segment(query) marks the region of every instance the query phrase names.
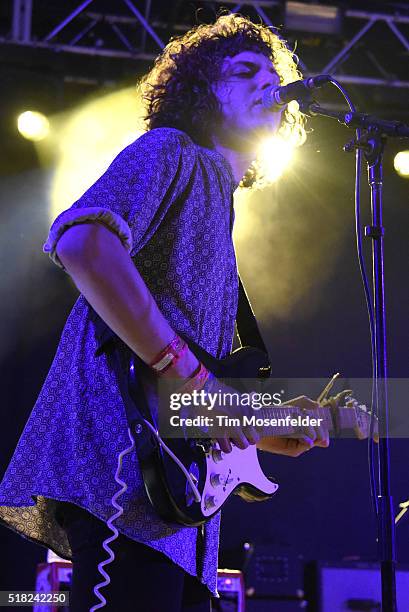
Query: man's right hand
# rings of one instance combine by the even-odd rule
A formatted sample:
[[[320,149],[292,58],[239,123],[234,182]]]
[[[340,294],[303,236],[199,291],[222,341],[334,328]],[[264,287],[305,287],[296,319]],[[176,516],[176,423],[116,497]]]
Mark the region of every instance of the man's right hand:
[[[228,453],[232,451],[232,445],[244,450],[250,446],[258,443],[261,437],[258,431],[252,426],[241,427],[239,426],[226,426],[224,435],[216,438],[220,448],[223,452]],[[225,416],[229,418],[237,418],[241,421],[244,415],[250,416],[251,412],[251,407],[241,405],[240,402],[234,402],[229,405],[217,406],[214,409],[217,414]],[[212,375],[205,385],[205,391],[212,393],[216,393],[220,392],[223,397],[230,397],[230,394],[240,395],[237,390],[225,384]]]

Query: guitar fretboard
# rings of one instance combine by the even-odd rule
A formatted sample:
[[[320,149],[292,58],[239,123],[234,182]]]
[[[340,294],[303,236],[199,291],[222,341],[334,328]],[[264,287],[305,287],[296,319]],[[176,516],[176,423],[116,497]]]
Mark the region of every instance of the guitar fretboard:
[[[307,425],[301,421],[307,417],[310,419],[323,419],[321,425],[330,431],[353,429],[356,425],[357,417],[356,412],[353,408],[347,407],[338,407],[333,411],[328,407],[321,407],[311,410],[302,411],[299,407],[288,405],[282,405],[282,406],[263,408],[254,411],[255,419],[274,420],[271,425],[262,425],[263,434],[281,436],[294,434],[299,432]],[[297,424],[291,424],[291,419],[297,419]],[[336,428],[334,423],[333,414],[335,415],[336,421]]]

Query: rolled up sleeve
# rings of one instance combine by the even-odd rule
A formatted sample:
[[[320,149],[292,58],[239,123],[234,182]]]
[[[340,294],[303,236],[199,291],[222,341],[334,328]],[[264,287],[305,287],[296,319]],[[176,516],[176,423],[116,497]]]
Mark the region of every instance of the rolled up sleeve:
[[[56,250],[57,244],[60,238],[68,228],[78,224],[97,222],[104,225],[117,234],[125,248],[130,252],[132,247],[132,238],[131,231],[127,222],[119,215],[107,209],[100,207],[91,207],[84,209],[69,209],[65,211],[56,219],[51,228],[46,242],[43,246],[43,251],[48,254],[54,263],[63,269],[65,269],[58,257]]]
[[[108,169],[70,208],[59,215],[52,225],[43,249],[58,266],[64,269],[56,253],[57,244],[64,232],[73,225],[94,222],[103,224],[116,233],[131,256],[143,247],[156,230],[172,203],[185,188],[189,180],[194,162],[195,148],[190,138],[183,132],[170,128],[159,128],[146,133],[126,148],[117,156]]]

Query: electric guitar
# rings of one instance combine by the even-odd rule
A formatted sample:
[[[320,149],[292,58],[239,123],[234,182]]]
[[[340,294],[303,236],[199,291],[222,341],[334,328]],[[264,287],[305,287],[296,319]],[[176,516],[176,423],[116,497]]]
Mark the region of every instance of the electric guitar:
[[[231,453],[223,453],[216,442],[208,439],[160,439],[152,424],[152,452],[139,460],[148,497],[159,515],[168,522],[192,526],[201,525],[217,513],[232,493],[237,494],[247,501],[260,501],[268,499],[278,490],[278,484],[264,474],[259,463],[256,446],[252,445],[243,450],[233,446]],[[199,360],[219,379],[238,379],[234,387],[241,392],[240,378],[264,378],[269,371],[266,354],[255,348],[248,347],[240,348],[222,360],[217,360],[193,342],[188,341],[189,346]],[[329,431],[352,430],[358,439],[368,438],[371,427],[371,415],[352,398],[348,397],[349,392],[342,392],[335,397],[327,400],[326,405],[308,412],[310,417],[323,418]],[[289,414],[294,417],[306,415],[306,411],[287,403],[281,406],[265,408],[257,411],[257,418],[281,418]],[[135,368],[131,358],[128,386],[131,398],[138,405],[138,386],[134,379]],[[291,436],[297,433],[297,428],[283,426],[271,429],[271,435]],[[269,434],[268,430],[263,427],[263,432]]]

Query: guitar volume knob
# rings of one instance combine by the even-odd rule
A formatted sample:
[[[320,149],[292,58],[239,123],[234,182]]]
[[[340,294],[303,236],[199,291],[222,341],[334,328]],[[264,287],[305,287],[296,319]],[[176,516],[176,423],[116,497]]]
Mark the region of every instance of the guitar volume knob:
[[[226,484],[226,477],[219,473],[215,473],[210,475],[210,482],[213,487],[215,487]]]
[[[223,460],[223,452],[219,449],[213,449],[212,452],[212,458],[215,463],[219,462]]]
[[[205,499],[205,505],[206,509],[210,509],[215,507],[217,505],[218,501],[218,500],[215,496],[207,495]]]

